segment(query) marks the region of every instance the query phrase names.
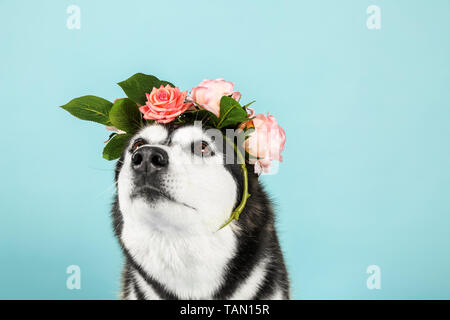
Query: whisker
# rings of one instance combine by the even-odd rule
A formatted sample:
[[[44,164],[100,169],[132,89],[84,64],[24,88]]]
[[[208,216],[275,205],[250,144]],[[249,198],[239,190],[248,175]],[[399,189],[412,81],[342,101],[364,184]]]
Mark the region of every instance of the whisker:
[[[101,168],[89,167],[89,169],[90,169],[98,171],[114,171],[114,168],[110,169]]]
[[[116,186],[117,186],[117,182],[115,182],[109,186],[103,191],[96,195],[96,198],[105,195],[110,192],[111,192],[112,195],[112,192],[110,191],[114,191]]]

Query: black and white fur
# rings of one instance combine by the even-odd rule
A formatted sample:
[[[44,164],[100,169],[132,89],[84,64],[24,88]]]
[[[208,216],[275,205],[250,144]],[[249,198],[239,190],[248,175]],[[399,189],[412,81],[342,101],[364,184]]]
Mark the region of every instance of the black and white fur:
[[[289,299],[289,282],[287,272],[274,225],[274,216],[271,204],[251,166],[247,164],[249,175],[249,191],[251,195],[238,221],[234,221],[223,229],[218,230],[241,200],[243,182],[240,164],[224,164],[224,154],[217,150],[209,157],[200,158],[200,162],[192,163],[192,144],[199,141],[206,141],[213,147],[214,143],[201,127],[190,125],[178,127],[154,124],[141,129],[129,142],[116,167],[117,192],[112,211],[115,233],[122,247],[125,257],[121,295],[121,299]],[[133,168],[131,148],[137,139],[146,143],[133,152],[150,147],[156,147],[164,150],[169,162],[160,170],[147,172],[138,177]]]

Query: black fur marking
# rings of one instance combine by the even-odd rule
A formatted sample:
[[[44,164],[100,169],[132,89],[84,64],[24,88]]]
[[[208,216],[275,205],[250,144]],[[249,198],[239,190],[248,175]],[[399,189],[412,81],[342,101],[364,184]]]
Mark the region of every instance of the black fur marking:
[[[123,299],[127,299],[129,297],[130,293],[130,287],[133,280],[132,272],[128,264],[126,264],[122,272],[122,288],[123,286],[122,293],[122,297]]]
[[[138,300],[146,300],[145,294],[142,292],[138,284],[136,279],[133,279],[133,288],[135,292],[136,296]]]

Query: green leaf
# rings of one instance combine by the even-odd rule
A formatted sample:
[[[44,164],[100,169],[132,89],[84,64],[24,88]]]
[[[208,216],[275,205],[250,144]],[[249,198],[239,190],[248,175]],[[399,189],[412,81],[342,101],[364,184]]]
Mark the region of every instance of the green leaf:
[[[128,133],[133,134],[138,131],[142,124],[142,119],[141,114],[138,107],[135,102],[127,98],[116,100],[109,113],[110,123],[115,127]]]
[[[132,136],[131,134],[118,134],[113,137],[107,144],[103,150],[103,158],[107,160],[114,160],[120,157],[122,154],[129,140]]]
[[[89,95],[84,97],[75,98],[65,105],[60,107],[72,114],[74,116],[80,119],[84,120],[97,122],[106,125],[110,125],[109,118],[109,112],[113,104],[105,99],[98,97]]]
[[[217,124],[217,128],[222,128],[230,126],[235,126],[239,124],[248,120],[248,114],[237,101],[232,98],[227,96],[222,96],[220,103],[220,113],[219,120]]]
[[[118,84],[123,90],[129,98],[140,105],[144,105],[147,99],[145,93],[150,93],[154,87],[158,88],[162,85],[164,86],[168,84],[174,87],[174,85],[169,82],[160,80],[156,77],[152,75],[148,75],[141,73],[137,73],[128,79],[118,83]]]

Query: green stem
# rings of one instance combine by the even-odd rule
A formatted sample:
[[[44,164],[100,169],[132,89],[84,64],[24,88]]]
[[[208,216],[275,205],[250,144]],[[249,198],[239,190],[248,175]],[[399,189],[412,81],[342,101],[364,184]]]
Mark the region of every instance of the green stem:
[[[240,203],[236,208],[231,214],[229,219],[219,228],[219,230],[223,228],[233,221],[234,220],[238,220],[240,215],[245,207],[247,200],[251,195],[248,192],[248,174],[244,156],[242,154],[237,146],[229,139],[224,135],[224,137],[228,144],[232,145],[237,154],[238,157],[241,162],[241,167],[243,178],[243,193],[242,198]]]

